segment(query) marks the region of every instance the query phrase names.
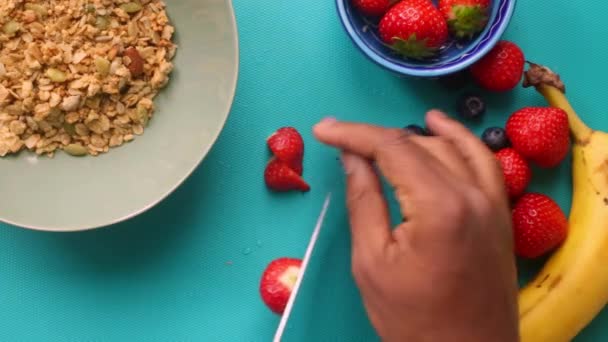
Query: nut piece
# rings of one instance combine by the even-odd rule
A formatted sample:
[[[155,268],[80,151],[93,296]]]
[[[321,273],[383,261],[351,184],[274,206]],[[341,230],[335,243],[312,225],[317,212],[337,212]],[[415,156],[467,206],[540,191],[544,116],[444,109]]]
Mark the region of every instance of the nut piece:
[[[75,96],[70,96],[63,99],[63,101],[61,105],[61,109],[67,112],[70,112],[75,110],[78,109],[80,101],[80,95],[73,95]]]
[[[125,64],[131,73],[132,77],[136,78],[142,75],[144,71],[144,61],[139,53],[136,48],[130,47],[124,51],[124,56],[128,58],[128,63],[124,58],[123,60]]]

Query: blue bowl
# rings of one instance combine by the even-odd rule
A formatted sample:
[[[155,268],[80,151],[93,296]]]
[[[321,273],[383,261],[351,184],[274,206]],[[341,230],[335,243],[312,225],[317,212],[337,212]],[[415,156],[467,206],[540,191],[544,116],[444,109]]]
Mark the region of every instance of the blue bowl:
[[[515,6],[516,0],[493,0],[490,20],[483,31],[469,41],[461,42],[450,40],[438,56],[428,60],[420,61],[405,58],[397,54],[382,42],[377,33],[377,20],[373,21],[361,15],[352,5],[351,0],[336,0],[338,13],[344,28],[349,36],[362,53],[374,62],[387,69],[401,75],[436,78],[454,73],[465,69],[477,61],[490,51],[501,38],[511,19]]]

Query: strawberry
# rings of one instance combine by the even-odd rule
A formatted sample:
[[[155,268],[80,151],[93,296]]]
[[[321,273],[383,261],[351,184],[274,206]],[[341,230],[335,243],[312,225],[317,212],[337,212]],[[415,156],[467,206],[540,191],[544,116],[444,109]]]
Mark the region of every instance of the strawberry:
[[[512,148],[504,148],[495,153],[495,156],[499,162],[503,171],[507,192],[510,198],[514,199],[522,195],[530,183],[532,175],[531,169],[525,159],[517,152]]]
[[[438,51],[440,47],[446,43],[448,36],[448,27],[445,19],[436,7],[435,8],[430,0],[403,0],[388,10],[379,23],[379,33],[382,40],[396,51],[406,57],[417,59],[433,56]]]
[[[440,0],[438,5],[440,10],[446,19],[451,33],[458,38],[471,38],[476,34],[482,31],[486,25],[489,19],[490,0]]]
[[[272,158],[268,164],[265,170],[264,176],[267,187],[273,190],[282,192],[296,190],[306,192],[310,190],[310,186],[305,182],[299,174],[295,171],[286,163],[277,158]]]
[[[395,0],[352,0],[352,5],[364,15],[372,17],[377,17],[381,16],[387,12],[391,5],[395,3]]]
[[[278,258],[269,263],[262,276],[260,284],[260,292],[263,302],[274,312],[280,315],[282,314],[289,299],[293,288],[298,278],[302,261],[295,258]]]
[[[473,65],[470,70],[473,77],[480,86],[490,91],[499,92],[507,91],[515,88],[522,78],[524,69],[525,59],[524,55],[520,48],[515,44],[508,41],[502,40],[486,55]]]
[[[518,151],[521,155],[541,167],[548,168],[556,166],[565,158],[569,151],[570,139],[568,120],[566,112],[562,109],[550,107],[526,107],[517,111],[510,116],[506,125],[506,133],[514,149]]]
[[[512,211],[512,215],[515,247],[515,251],[518,256],[526,258],[533,258],[538,257],[554,249],[564,241],[567,235],[568,225],[567,219],[564,213],[558,205],[550,198],[544,195],[536,193],[528,193],[521,197],[516,203]]]
[[[288,164],[298,175],[302,175],[302,165],[304,149],[304,143],[301,135],[294,127],[283,127],[274,132],[267,140],[267,144],[275,157]]]

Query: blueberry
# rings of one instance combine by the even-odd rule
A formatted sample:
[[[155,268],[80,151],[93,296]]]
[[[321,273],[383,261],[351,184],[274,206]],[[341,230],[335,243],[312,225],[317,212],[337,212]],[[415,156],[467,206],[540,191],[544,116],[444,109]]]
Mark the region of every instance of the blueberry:
[[[470,119],[478,119],[483,116],[486,110],[485,102],[478,96],[469,94],[462,97],[458,105],[458,111],[463,118]]]
[[[495,152],[504,148],[509,147],[510,143],[504,129],[500,127],[490,127],[485,130],[482,135],[482,140],[491,150]]]
[[[413,124],[412,124],[402,128],[405,130],[415,135],[425,136],[429,136],[430,134],[428,130],[427,129],[417,125]]]

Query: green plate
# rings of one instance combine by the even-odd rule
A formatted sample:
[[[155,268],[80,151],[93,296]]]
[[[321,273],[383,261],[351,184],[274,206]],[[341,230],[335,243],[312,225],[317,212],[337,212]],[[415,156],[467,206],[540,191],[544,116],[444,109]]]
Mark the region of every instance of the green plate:
[[[178,52],[174,61],[175,67],[170,83],[156,98],[157,110],[145,133],[134,141],[99,157],[74,158],[60,152],[52,159],[27,153],[0,159],[0,193],[4,195],[0,205],[0,220],[17,226],[50,231],[77,231],[104,226],[130,218],[157,204],[184,181],[204,158],[216,140],[226,121],[234,96],[238,71],[238,36],[231,2],[227,0],[168,0],[167,5],[168,12],[176,31],[175,41],[178,45]]]

